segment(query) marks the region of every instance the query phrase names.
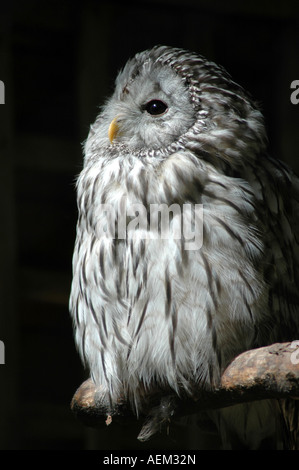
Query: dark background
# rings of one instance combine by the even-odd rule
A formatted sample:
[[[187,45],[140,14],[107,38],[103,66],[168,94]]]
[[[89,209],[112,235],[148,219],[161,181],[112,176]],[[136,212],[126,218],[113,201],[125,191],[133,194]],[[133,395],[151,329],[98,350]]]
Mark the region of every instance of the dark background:
[[[165,44],[189,49],[202,54],[224,66],[238,82],[248,89],[262,105],[269,135],[271,153],[288,163],[299,173],[299,107],[290,103],[290,83],[299,78],[299,40],[298,1],[285,0],[215,1],[201,0],[127,1],[27,1],[0,5],[0,78],[5,84],[5,104],[0,106],[0,339],[5,343],[6,363],[0,366],[0,449],[80,449],[143,448],[135,439],[127,444],[127,433],[114,435],[110,429],[99,435],[85,427],[73,417],[69,405],[73,394],[85,377],[73,340],[72,326],[68,311],[68,301],[71,279],[71,262],[77,213],[74,181],[82,166],[81,144],[87,136],[89,125],[95,118],[98,105],[111,93],[116,73],[131,55],[156,44]]]

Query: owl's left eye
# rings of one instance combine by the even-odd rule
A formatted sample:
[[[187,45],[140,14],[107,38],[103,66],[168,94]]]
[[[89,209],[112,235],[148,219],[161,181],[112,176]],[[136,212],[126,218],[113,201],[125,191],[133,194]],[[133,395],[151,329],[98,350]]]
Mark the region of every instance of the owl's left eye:
[[[150,114],[156,116],[164,114],[167,110],[168,108],[166,104],[163,101],[155,99],[150,101],[144,105],[144,109]]]

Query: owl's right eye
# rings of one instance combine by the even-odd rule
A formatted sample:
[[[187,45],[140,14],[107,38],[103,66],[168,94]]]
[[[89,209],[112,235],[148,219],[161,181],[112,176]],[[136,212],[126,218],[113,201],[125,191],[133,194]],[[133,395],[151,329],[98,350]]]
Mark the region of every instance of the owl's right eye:
[[[144,109],[150,114],[156,116],[162,115],[163,114],[167,111],[168,107],[167,106],[164,102],[160,100],[155,99],[150,101],[144,105]]]

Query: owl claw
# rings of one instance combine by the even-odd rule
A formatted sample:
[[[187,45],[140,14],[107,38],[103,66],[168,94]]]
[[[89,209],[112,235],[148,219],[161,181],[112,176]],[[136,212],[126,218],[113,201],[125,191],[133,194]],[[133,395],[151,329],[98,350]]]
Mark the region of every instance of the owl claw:
[[[175,414],[176,404],[176,397],[172,396],[167,396],[162,398],[159,405],[151,409],[151,410],[137,438],[139,441],[144,442],[150,439],[154,435],[159,432],[162,432],[162,430],[166,429],[168,433],[170,423],[172,418]]]

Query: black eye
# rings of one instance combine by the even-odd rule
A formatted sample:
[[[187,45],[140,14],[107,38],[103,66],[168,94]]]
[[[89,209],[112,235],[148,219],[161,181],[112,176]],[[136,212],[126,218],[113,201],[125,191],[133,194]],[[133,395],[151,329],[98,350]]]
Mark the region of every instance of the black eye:
[[[144,107],[144,108],[149,114],[157,116],[162,114],[165,113],[168,108],[166,104],[163,101],[155,99],[148,102]]]

